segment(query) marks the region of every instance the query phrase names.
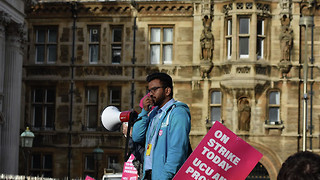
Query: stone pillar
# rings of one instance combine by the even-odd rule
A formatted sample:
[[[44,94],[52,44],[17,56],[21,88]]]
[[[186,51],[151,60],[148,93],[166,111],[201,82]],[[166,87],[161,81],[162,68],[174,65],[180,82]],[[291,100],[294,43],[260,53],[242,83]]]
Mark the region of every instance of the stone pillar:
[[[5,28],[7,24],[8,24],[10,20],[9,15],[2,11],[0,11],[0,155],[2,154],[2,146],[3,146],[1,141],[2,133],[2,126],[4,122],[4,118],[3,109],[4,86],[4,79],[5,61],[5,38],[6,40],[5,32]],[[2,161],[1,155],[0,157],[0,162],[3,162]],[[1,164],[3,163],[0,163],[0,170],[1,168]]]
[[[250,22],[250,36],[249,49],[249,53],[252,58],[251,61],[256,61],[257,59],[257,52],[256,54],[257,46],[257,15],[258,14],[254,13],[252,15],[251,21],[253,22]]]
[[[0,113],[2,113],[3,107],[3,93],[4,79],[5,55],[5,27],[9,22],[10,21],[8,15],[2,11],[0,11]],[[1,124],[1,119],[0,122]]]
[[[11,23],[8,27],[6,36],[7,35],[5,43],[5,61],[4,84],[4,92],[3,107],[5,107],[3,111],[5,119],[2,126],[1,143],[1,162],[0,173],[13,174],[18,174],[19,152],[20,128],[21,91],[22,81],[22,69],[23,53],[21,47],[21,41],[22,25],[13,23]]]

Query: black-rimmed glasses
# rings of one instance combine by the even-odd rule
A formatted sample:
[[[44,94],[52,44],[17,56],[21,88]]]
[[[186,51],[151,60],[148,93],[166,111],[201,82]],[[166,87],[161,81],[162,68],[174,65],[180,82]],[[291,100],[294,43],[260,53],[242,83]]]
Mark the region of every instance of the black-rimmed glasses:
[[[164,88],[162,87],[154,87],[150,89],[148,89],[148,93],[155,93],[157,89],[158,90],[160,88]]]

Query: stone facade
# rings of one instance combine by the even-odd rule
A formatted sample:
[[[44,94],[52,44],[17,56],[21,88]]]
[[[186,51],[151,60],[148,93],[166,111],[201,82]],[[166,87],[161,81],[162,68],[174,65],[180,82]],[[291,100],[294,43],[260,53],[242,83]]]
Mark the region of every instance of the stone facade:
[[[319,65],[317,61],[319,54],[319,4],[307,1],[303,2],[282,0],[276,1],[240,1],[235,0],[225,1],[200,0],[196,1],[131,1],[76,2],[78,3],[42,1],[28,9],[26,18],[28,27],[27,54],[24,59],[23,84],[23,104],[24,110],[22,127],[30,126],[36,137],[32,154],[50,155],[52,164],[49,174],[58,179],[69,175],[74,178],[95,172],[86,166],[94,148],[99,147],[104,150],[104,156],[98,163],[100,177],[104,168],[111,167],[110,159],[115,159],[120,165],[124,162],[123,154],[125,146],[125,139],[121,132],[108,132],[104,130],[99,117],[105,106],[116,105],[123,111],[134,109],[139,112],[138,102],[146,92],[145,76],[153,72],[159,71],[169,73],[174,81],[174,98],[189,105],[192,118],[192,128],[190,138],[194,149],[211,126],[213,121],[218,120],[264,155],[260,161],[269,178],[274,180],[283,161],[290,155],[302,149],[303,105],[303,97],[308,100],[308,129],[307,148],[315,152],[319,151],[319,78]],[[308,92],[304,97],[303,90],[303,65],[305,56],[309,59]],[[53,92],[54,101],[38,103],[35,99],[38,90],[48,93]],[[301,16],[314,16],[313,43],[311,43],[311,28],[299,23]],[[49,106],[54,108],[51,124],[44,120],[48,115],[43,111]],[[97,89],[97,101],[90,103],[91,88]],[[36,119],[37,105],[42,106],[42,120]],[[37,38],[43,32],[48,39],[41,41]],[[50,42],[50,32],[57,33]],[[306,44],[305,28],[309,34]],[[95,118],[92,129],[90,117]],[[91,105],[96,108],[94,112],[89,109]],[[46,53],[42,60],[40,51]],[[50,55],[49,46],[54,48]],[[42,51],[41,46],[49,49]],[[37,170],[31,167],[33,173]],[[305,44],[308,50],[304,51]],[[116,36],[120,31],[120,37]]]

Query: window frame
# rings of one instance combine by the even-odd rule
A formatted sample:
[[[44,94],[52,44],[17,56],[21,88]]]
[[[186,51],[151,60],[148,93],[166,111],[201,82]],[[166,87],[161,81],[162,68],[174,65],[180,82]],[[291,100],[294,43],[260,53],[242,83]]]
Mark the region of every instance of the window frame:
[[[54,161],[52,153],[46,153],[48,152],[41,153],[43,152],[35,153],[37,152],[33,153],[32,153],[31,157],[30,168],[30,174],[34,176],[39,176],[37,177],[44,175],[43,173],[46,172],[48,173],[49,171],[50,175],[48,176],[43,176],[46,177],[52,177],[53,173],[53,163]],[[39,163],[40,161],[40,168],[34,167],[35,161],[34,162],[35,155],[38,155],[40,158]],[[45,167],[46,163],[46,157],[51,157],[51,169]],[[39,172],[39,174],[34,173],[36,172]]]
[[[85,178],[88,174],[88,176],[95,177],[95,164],[94,155],[92,154],[87,153],[83,155],[83,175]],[[90,164],[88,161],[89,157],[90,159]],[[92,166],[92,169],[87,167]]]
[[[100,57],[100,49],[101,33],[101,29],[100,25],[90,25],[86,28],[88,28],[88,58],[89,64],[98,64]],[[97,30],[97,36],[98,40],[93,40],[94,30]],[[94,58],[92,54],[92,49],[97,51],[96,59],[92,59]],[[96,48],[98,49],[95,49]]]
[[[280,103],[281,99],[281,92],[278,90],[271,90],[268,94],[268,117],[267,115],[268,119],[268,124],[272,125],[281,124],[281,101]],[[269,109],[277,109],[277,120],[274,121],[270,119],[271,110]],[[280,102],[277,104],[271,104],[270,100],[272,92],[273,93],[278,93],[276,101]]]
[[[50,130],[54,130],[55,128],[55,123],[56,111],[55,113],[56,105],[56,89],[53,87],[33,87],[31,91],[31,97],[32,117],[32,125],[35,130],[41,130],[39,129]],[[50,108],[50,106],[53,114],[52,117],[52,123],[51,126],[48,122],[48,108]],[[36,98],[39,96],[36,94],[38,90],[40,90],[42,94],[42,101],[36,101]],[[53,101],[47,101],[48,99],[48,91],[53,91]],[[40,116],[35,111],[40,110],[41,113]],[[37,117],[39,116],[40,118],[41,122],[38,122]],[[41,123],[40,126],[36,126],[37,123]],[[36,109],[38,107],[41,109]]]
[[[250,56],[250,30],[251,16],[239,16],[238,19],[238,42],[239,42],[238,46],[239,54],[239,58],[242,59],[249,58]],[[241,29],[241,19],[248,19],[248,25],[247,29],[248,33],[240,33]],[[245,46],[241,45],[241,39],[243,39],[243,40],[247,39],[247,43],[248,43],[247,47],[246,51],[247,49],[248,54],[243,54],[242,55],[241,50],[240,48]]]
[[[86,130],[92,130],[92,131],[97,129],[98,127],[98,121],[99,117],[98,115],[99,101],[99,87],[97,86],[87,86],[85,92],[86,93],[85,98],[86,99],[85,104],[86,116],[85,120]],[[90,101],[91,93],[94,93],[90,91],[96,91],[96,102],[92,102]],[[91,118],[92,113],[94,113],[95,120],[95,122],[90,122],[94,120],[92,119]],[[92,112],[92,107],[93,108],[95,108],[94,111],[95,112]],[[91,123],[93,123],[93,125],[91,128]]]
[[[35,26],[34,29],[34,44],[35,52],[34,59],[36,64],[55,64],[57,61],[58,54],[57,56],[58,50],[58,35],[59,33],[58,26]],[[38,47],[43,47],[43,61],[39,61],[38,54],[39,54],[38,51],[39,51]],[[55,51],[51,51],[54,52],[55,57],[54,61],[51,61],[49,55],[50,57],[51,50],[50,52],[50,47],[55,47]],[[50,41],[50,31],[54,30],[56,33],[55,41]],[[43,42],[38,42],[39,35],[39,31],[44,31],[44,38]]]
[[[265,41],[266,37],[265,33],[266,31],[265,26],[266,28],[265,24],[266,20],[261,18],[258,18],[257,23],[257,40],[256,44],[257,48],[256,47],[257,51],[256,53],[257,55],[257,60],[262,59],[264,59],[265,53]],[[259,34],[258,29],[259,24],[260,20],[262,22],[261,25],[263,27],[260,27],[262,32],[260,33],[262,34]],[[259,50],[259,46],[260,47],[260,51]],[[260,54],[259,56],[259,51],[260,53]],[[259,45],[260,43],[260,46]]]
[[[121,173],[123,171],[122,166],[120,166],[121,161],[120,163],[120,161],[121,157],[120,159],[120,154],[109,154],[106,156],[107,160],[107,169],[113,169],[115,173]],[[110,161],[115,159],[115,163],[114,161],[115,166],[113,168],[113,162]]]
[[[121,109],[122,93],[122,91],[121,86],[111,86],[107,89],[109,89],[108,92],[108,100],[109,106],[114,106],[118,108],[120,111]],[[119,94],[120,97],[118,98],[114,97],[117,95],[114,96],[114,92],[113,94],[114,91],[118,91],[117,94]]]
[[[171,64],[173,63],[174,55],[174,37],[175,32],[174,25],[150,25],[149,28],[149,52],[150,64],[156,65],[161,64]],[[157,62],[153,62],[152,53],[152,46],[159,46],[159,61]],[[152,35],[152,29],[156,29],[159,28],[160,30],[160,38],[159,42],[153,42],[151,41],[153,36]],[[171,37],[171,41],[164,41],[164,30],[167,29],[171,29],[172,31]],[[170,47],[171,45],[171,59],[167,61],[167,60],[163,59],[165,58],[164,54],[165,50],[165,47]]]
[[[209,107],[210,117],[210,121],[206,123],[210,123],[212,124],[216,121],[222,122],[222,105],[223,95],[221,91],[222,90],[216,89],[210,91]],[[219,108],[220,113],[220,117],[219,120],[214,120],[212,116],[212,109],[214,108]],[[220,103],[214,103],[212,102],[213,98],[213,94],[215,93],[219,93],[220,94],[219,96],[220,100],[219,98]]]
[[[112,26],[110,27],[111,31],[111,64],[121,64],[123,56],[123,38],[124,40],[123,26]],[[121,39],[122,40],[118,41],[113,40],[115,39],[114,32],[116,30],[121,30]],[[114,61],[114,50],[120,50],[120,55],[119,62]]]
[[[226,19],[226,33],[225,37],[226,41],[226,52],[227,60],[230,60],[232,56],[232,17],[231,19],[230,17]]]

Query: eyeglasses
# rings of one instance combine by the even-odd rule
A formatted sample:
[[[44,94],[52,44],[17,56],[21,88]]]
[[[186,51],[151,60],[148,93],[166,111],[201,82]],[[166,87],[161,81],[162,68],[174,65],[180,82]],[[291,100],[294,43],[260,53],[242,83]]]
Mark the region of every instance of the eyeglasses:
[[[160,88],[164,88],[162,87],[154,87],[150,89],[148,89],[148,93],[155,93],[157,89],[158,90]]]

